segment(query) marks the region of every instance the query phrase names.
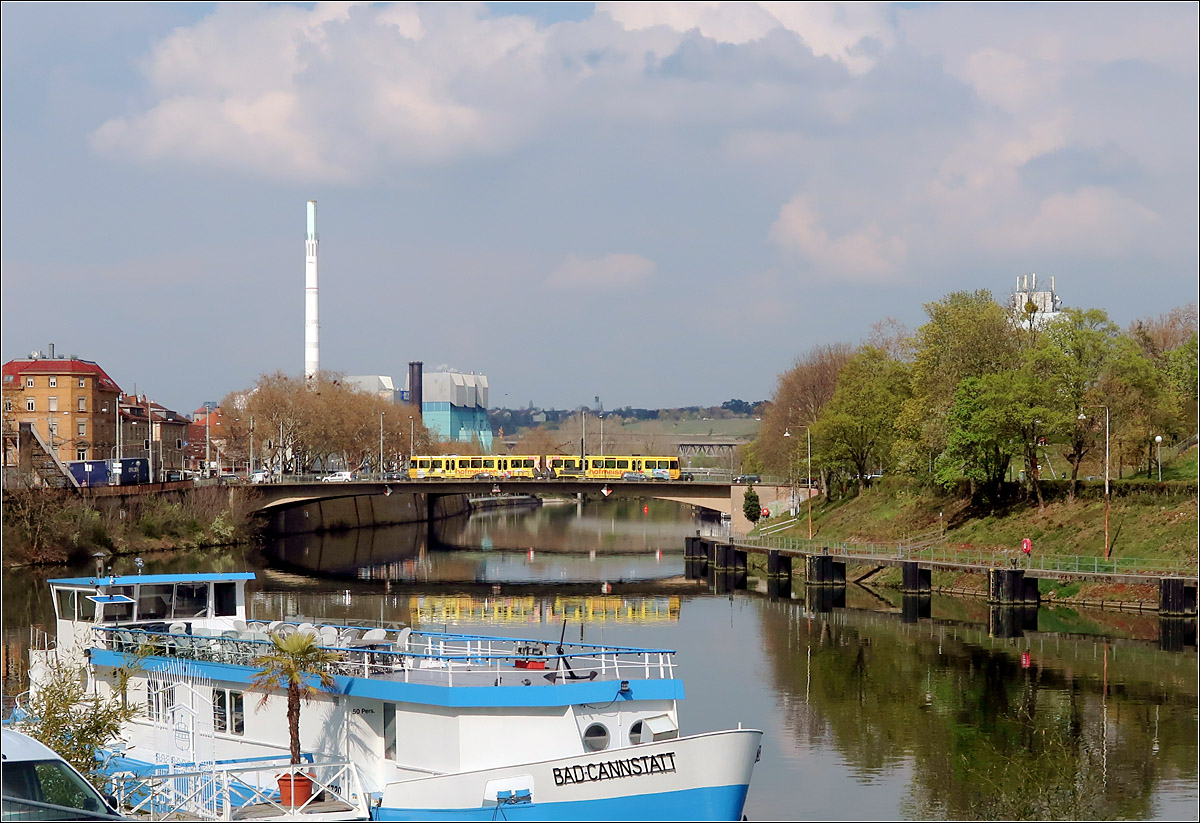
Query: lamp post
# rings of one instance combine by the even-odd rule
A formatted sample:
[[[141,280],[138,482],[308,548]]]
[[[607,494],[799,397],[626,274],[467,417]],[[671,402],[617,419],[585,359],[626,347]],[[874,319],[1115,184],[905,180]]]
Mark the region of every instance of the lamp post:
[[[254,418],[252,414],[250,418],[249,439],[249,455],[248,478],[252,476],[254,472],[254,448],[253,444],[254,424]]]
[[[600,456],[603,457],[604,455],[603,422],[604,416],[602,412],[598,414],[600,425]]]
[[[811,432],[809,426],[797,426],[806,430],[807,455],[806,463],[807,473],[806,490],[808,529],[808,539],[811,540],[813,535],[812,530],[811,495]],[[784,437],[791,437],[790,428],[785,429]]]
[[[380,414],[379,455],[379,469],[380,479],[383,480],[383,428],[385,411],[381,411]]]
[[[1110,556],[1109,533],[1110,497],[1110,414],[1108,405],[1090,405],[1081,408],[1103,408],[1105,412],[1105,535],[1104,555],[1107,560]],[[1077,419],[1086,420],[1088,416],[1081,411]]]
[[[1158,482],[1162,483],[1161,449],[1162,435],[1156,435],[1155,439],[1157,456],[1156,457],[1156,461],[1158,468]]]
[[[411,469],[413,455],[415,454],[414,429],[414,417],[409,414],[410,426],[410,457],[409,464]]]

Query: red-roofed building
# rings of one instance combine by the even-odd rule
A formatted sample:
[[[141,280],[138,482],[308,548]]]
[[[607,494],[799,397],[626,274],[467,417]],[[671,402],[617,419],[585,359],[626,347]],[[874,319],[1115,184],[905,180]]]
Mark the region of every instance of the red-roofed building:
[[[19,423],[30,422],[63,462],[108,459],[115,445],[119,387],[97,363],[73,356],[55,356],[52,344],[49,356],[39,355],[10,361],[2,366],[3,401],[4,463],[6,467],[16,465],[15,440]]]

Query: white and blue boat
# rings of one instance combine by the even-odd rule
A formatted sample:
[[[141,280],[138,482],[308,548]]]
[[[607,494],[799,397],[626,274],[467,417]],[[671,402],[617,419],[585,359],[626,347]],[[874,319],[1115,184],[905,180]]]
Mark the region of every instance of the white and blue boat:
[[[740,820],[763,733],[745,728],[681,736],[677,709],[685,693],[670,650],[301,622],[258,623],[247,618],[246,585],[253,573],[107,576],[50,580],[57,618],[57,642],[33,654],[31,688],[53,673],[55,663],[84,664],[94,690],[146,707],[123,731],[123,747],[108,755],[117,795],[138,812],[212,819],[541,820]],[[302,766],[290,766],[285,695],[250,691],[257,656],[271,649],[270,634],[308,631],[337,656],[329,671],[336,685],[304,706],[301,717]],[[310,776],[314,792],[306,801],[281,794],[277,775],[291,772]]]

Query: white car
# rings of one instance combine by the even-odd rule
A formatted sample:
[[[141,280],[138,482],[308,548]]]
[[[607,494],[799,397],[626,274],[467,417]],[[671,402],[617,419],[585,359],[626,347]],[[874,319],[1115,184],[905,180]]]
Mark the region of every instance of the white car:
[[[321,482],[352,482],[354,479],[354,474],[350,471],[338,471],[321,478]]]
[[[122,820],[106,798],[99,794],[82,775],[55,752],[36,740],[14,730],[4,729],[1,733],[3,753],[3,820]]]

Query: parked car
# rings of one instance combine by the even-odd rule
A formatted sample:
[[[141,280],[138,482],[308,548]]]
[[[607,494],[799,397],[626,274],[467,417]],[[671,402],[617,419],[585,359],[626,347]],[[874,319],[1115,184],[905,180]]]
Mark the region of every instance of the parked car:
[[[350,482],[354,480],[354,473],[350,471],[337,471],[325,476],[321,478],[321,482]]]
[[[264,470],[257,470],[250,475],[249,482],[253,484],[261,484],[269,482],[269,478],[270,476],[268,472]]]
[[[406,472],[398,471],[384,473],[383,479],[386,481],[394,481],[407,480],[408,476]]]
[[[622,474],[622,480],[629,481],[645,481],[650,479],[644,474],[639,472],[627,471]]]
[[[0,731],[3,753],[3,777],[2,820],[124,820],[114,809],[115,805],[103,796],[74,768],[55,752],[35,739],[14,730],[5,729]]]
[[[751,484],[760,482],[761,478],[755,474],[746,474],[742,475],[734,476],[733,482],[736,484]]]

